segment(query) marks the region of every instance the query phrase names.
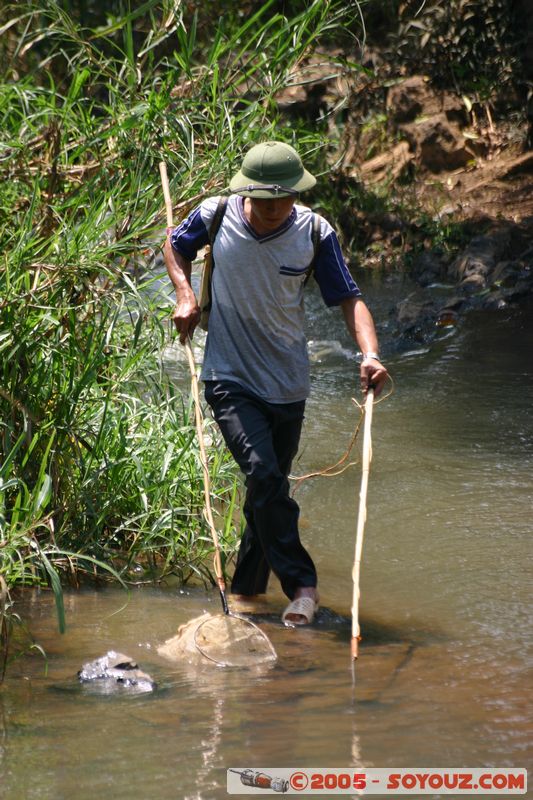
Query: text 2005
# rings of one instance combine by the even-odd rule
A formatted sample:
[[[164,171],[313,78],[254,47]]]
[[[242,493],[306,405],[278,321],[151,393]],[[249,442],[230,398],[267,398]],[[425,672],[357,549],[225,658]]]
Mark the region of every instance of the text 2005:
[[[311,775],[310,784],[310,789],[325,789],[329,790],[334,789],[354,789],[361,790],[366,788],[366,778],[365,774],[355,773],[342,773],[338,774],[334,773],[316,773]]]

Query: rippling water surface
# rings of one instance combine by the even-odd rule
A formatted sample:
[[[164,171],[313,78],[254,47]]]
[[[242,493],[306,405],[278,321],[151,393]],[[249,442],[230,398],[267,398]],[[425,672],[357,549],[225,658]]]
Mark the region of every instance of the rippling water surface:
[[[175,633],[178,626],[206,610],[219,611],[219,599],[199,589],[151,588],[133,591],[128,603],[122,590],[84,591],[67,594],[67,633],[58,635],[50,594],[31,594],[24,603],[33,634],[47,652],[46,670],[40,655],[15,663],[0,691],[0,798],[81,799],[97,797],[214,800],[226,797],[227,766],[272,767],[523,767],[531,763],[531,664],[532,660],[531,557],[533,454],[533,308],[470,315],[457,332],[428,346],[415,343],[400,347],[387,323],[388,305],[396,288],[378,282],[367,289],[377,319],[382,321],[382,345],[395,382],[395,393],[375,408],[361,591],[362,642],[353,685],[349,656],[351,576],[360,474],[358,465],[337,477],[309,480],[297,490],[302,509],[302,534],[318,565],[322,608],[315,626],[307,630],[286,630],[276,621],[284,600],[274,580],[261,624],[279,652],[276,667],[243,671],[170,664],[157,656],[156,646]],[[297,475],[333,463],[345,450],[359,415],[352,401],[357,366],[338,319],[311,295],[309,336],[314,342],[313,384]],[[110,697],[79,689],[75,676],[81,664],[113,647],[130,654],[160,682],[155,695]]]

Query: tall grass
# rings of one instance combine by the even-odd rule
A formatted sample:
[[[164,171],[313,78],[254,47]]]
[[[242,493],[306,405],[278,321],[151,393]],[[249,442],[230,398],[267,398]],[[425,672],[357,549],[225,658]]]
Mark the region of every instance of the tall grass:
[[[90,0],[70,12],[68,2],[45,0],[5,5],[0,12],[0,253],[0,449],[0,572],[3,576],[2,620],[15,586],[50,585],[55,593],[61,627],[64,623],[60,579],[80,580],[83,575],[141,580],[174,573],[181,579],[212,579],[208,556],[211,549],[203,519],[201,473],[189,396],[182,396],[163,369],[160,355],[168,339],[167,310],[149,290],[164,228],[157,164],[163,156],[169,165],[178,218],[207,193],[224,188],[245,147],[259,138],[295,138],[292,129],[278,125],[275,95],[292,80],[292,72],[321,40],[348,20],[342,2],[318,0],[298,4],[292,18],[278,12],[275,0],[247,4],[248,16],[233,3],[212,3],[192,11],[193,3],[150,0],[137,5],[114,1],[105,14]],[[213,485],[222,518],[224,552],[230,558],[236,543],[234,512],[236,481],[234,469],[213,432],[211,459]],[[305,133],[302,146],[312,151],[322,144],[323,135],[317,127]]]

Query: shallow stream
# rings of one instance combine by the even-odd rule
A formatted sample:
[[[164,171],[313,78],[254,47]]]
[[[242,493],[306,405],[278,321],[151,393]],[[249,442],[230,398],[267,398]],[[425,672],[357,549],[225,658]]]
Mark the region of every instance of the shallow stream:
[[[531,670],[532,662],[531,551],[533,460],[533,307],[470,315],[457,330],[430,345],[399,346],[386,321],[391,299],[401,288],[380,278],[367,286],[367,297],[382,328],[382,347],[395,382],[395,392],[375,408],[361,591],[362,642],[353,685],[350,658],[351,575],[361,467],[352,467],[338,477],[310,479],[297,490],[302,509],[302,535],[318,566],[322,608],[312,629],[287,631],[276,621],[284,600],[274,580],[261,624],[278,650],[278,665],[258,671],[172,665],[156,655],[156,646],[175,633],[179,625],[206,610],[219,611],[218,595],[199,588],[145,588],[133,591],[128,602],[122,589],[72,592],[66,596],[67,633],[59,635],[50,593],[31,593],[19,609],[48,658],[29,656],[14,664],[0,690],[0,799],[5,800],[85,800],[103,796],[119,800],[218,800],[226,797],[226,768],[240,766],[256,769],[323,767],[526,767],[531,764]],[[346,449],[359,415],[351,400],[355,391],[357,366],[339,319],[310,294],[310,337],[314,342],[313,386],[300,456],[293,472],[300,474],[334,463]],[[75,676],[82,663],[113,647],[134,657],[160,684],[154,695],[109,696],[79,687]]]

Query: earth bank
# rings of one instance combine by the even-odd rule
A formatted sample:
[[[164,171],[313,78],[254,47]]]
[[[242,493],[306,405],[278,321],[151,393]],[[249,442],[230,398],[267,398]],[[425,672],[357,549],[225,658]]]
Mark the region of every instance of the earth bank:
[[[399,76],[386,87],[370,73],[364,75],[338,71],[339,52],[319,53],[294,76],[295,85],[277,97],[283,118],[328,118],[332,141],[341,143],[329,153],[330,176],[325,189],[328,208],[336,209],[336,221],[347,251],[356,253],[365,268],[407,270],[419,288],[391,309],[394,327],[405,340],[430,341],[441,326],[453,326],[471,309],[503,309],[526,298],[533,289],[533,197],[531,175],[533,168],[527,117],[512,111],[496,118],[489,104],[472,103],[469,98],[439,87],[426,75]]]

